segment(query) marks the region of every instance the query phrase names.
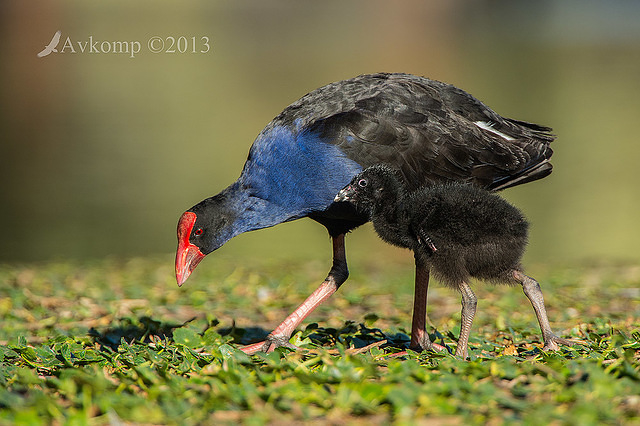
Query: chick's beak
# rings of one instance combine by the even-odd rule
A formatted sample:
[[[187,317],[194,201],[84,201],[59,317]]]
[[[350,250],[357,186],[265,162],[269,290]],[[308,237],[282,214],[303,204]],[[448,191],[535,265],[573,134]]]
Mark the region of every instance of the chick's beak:
[[[339,191],[339,193],[335,196],[334,201],[335,202],[343,202],[352,200],[355,193],[354,188],[350,185],[346,186],[346,187]]]

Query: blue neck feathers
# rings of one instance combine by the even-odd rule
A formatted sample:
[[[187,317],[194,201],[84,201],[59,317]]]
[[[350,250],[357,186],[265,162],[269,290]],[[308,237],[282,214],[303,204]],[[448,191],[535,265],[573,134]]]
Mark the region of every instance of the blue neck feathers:
[[[251,149],[243,170],[237,181],[225,190],[228,206],[236,215],[229,238],[240,233],[272,226],[284,222],[304,217],[313,212],[325,211],[332,203],[336,193],[352,179],[362,168],[359,164],[347,158],[337,146],[321,139],[318,135],[282,126],[275,126],[267,129],[258,136]]]

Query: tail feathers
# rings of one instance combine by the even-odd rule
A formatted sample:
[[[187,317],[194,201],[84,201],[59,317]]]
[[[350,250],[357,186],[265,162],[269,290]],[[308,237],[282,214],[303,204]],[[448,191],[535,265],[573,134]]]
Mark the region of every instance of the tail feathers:
[[[545,159],[543,162],[535,164],[530,168],[524,170],[518,174],[510,176],[494,182],[487,188],[493,191],[498,191],[515,186],[541,179],[549,175],[552,171],[552,165],[549,161],[549,159]]]
[[[552,129],[549,127],[529,122],[512,119],[506,119],[507,123],[517,127],[519,135],[518,140],[515,144],[520,146],[521,150],[526,154],[524,158],[528,157],[530,164],[518,173],[512,174],[495,180],[487,186],[489,190],[497,191],[541,179],[549,175],[552,171],[552,166],[550,161],[553,151],[549,145],[556,139],[555,135],[551,133]]]
[[[528,135],[541,142],[549,143],[556,139],[555,135],[551,133],[552,128],[525,121],[518,120],[512,119],[507,119],[507,121],[518,126],[525,128],[532,134]]]

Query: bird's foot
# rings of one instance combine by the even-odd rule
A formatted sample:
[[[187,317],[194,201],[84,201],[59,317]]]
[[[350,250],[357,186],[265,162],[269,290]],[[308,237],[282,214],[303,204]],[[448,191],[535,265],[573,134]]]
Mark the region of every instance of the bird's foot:
[[[446,346],[443,346],[431,341],[426,333],[424,338],[419,339],[417,346],[409,347],[413,350],[419,352],[427,351],[440,352],[447,350]]]
[[[552,334],[544,339],[544,345],[542,349],[544,351],[556,351],[560,349],[558,345],[564,345],[568,346],[579,345],[584,344],[584,342],[578,340],[561,338],[555,335],[556,334]]]
[[[460,358],[463,360],[467,360],[469,356],[468,353],[468,347],[464,347],[459,345],[456,349],[455,354],[455,356]]]
[[[276,348],[281,347],[285,347],[294,350],[301,349],[289,342],[289,336],[281,335],[275,335],[269,334],[265,341],[256,343],[242,347],[240,350],[250,355],[259,352],[263,352],[268,353],[273,352]]]
[[[441,352],[449,349],[448,348],[432,342],[427,338],[426,340],[419,342],[417,346],[410,346],[410,350],[417,352],[426,352],[424,351]],[[397,357],[406,356],[408,351],[404,350],[403,351],[395,353],[388,355],[388,356],[393,358]]]

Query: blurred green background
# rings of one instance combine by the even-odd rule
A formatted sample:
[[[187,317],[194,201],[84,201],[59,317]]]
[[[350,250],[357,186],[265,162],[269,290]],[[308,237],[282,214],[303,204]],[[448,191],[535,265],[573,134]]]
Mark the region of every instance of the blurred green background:
[[[605,261],[637,262],[640,258],[640,210],[638,125],[640,121],[640,2],[619,0],[601,1],[333,1],[323,2],[191,1],[185,2],[143,1],[63,2],[3,0],[0,9],[0,261],[141,256],[174,252],[176,220],[185,209],[228,186],[239,174],[251,143],[263,127],[288,104],[321,85],[373,71],[407,72],[449,82],[468,91],[504,116],[550,125],[559,138],[554,143],[554,173],[544,180],[505,191],[503,195],[523,209],[533,224],[527,264]],[[324,229],[308,219],[238,236],[213,256],[239,258],[297,257],[324,260],[330,257],[330,245]],[[350,257],[371,257],[373,252],[410,259],[410,255],[378,242],[369,225],[347,239]],[[142,48],[137,55],[79,52],[77,43],[91,40],[96,41],[139,41]],[[185,53],[151,53],[146,44],[154,36],[198,42],[195,54],[190,43]],[[59,51],[69,37],[77,50],[36,57],[57,30],[63,31]],[[210,51],[200,54],[202,37],[209,38]]]

